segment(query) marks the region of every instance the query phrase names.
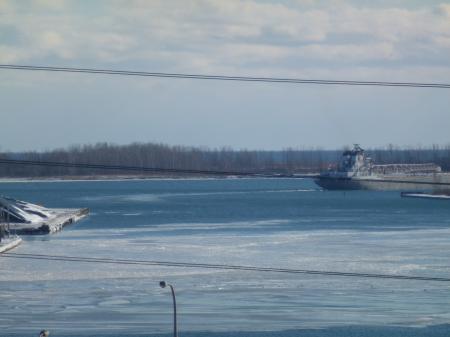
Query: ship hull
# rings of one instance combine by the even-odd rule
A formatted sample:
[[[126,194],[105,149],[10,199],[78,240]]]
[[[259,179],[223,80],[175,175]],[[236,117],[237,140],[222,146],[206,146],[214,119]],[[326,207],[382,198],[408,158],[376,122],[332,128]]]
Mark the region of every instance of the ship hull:
[[[359,177],[347,178],[324,176],[316,178],[315,183],[324,189],[329,190],[376,190],[387,191],[391,190],[426,191],[446,191],[450,190],[450,174],[434,174],[436,175],[418,176],[410,176],[406,175],[402,176],[387,176],[365,177]]]

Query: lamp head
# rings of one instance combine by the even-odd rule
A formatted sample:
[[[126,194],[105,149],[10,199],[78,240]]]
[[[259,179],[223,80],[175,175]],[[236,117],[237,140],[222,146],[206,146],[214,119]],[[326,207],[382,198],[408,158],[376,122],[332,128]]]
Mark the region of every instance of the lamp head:
[[[166,283],[165,281],[160,281],[159,285],[160,285],[161,288],[165,288],[167,284]]]

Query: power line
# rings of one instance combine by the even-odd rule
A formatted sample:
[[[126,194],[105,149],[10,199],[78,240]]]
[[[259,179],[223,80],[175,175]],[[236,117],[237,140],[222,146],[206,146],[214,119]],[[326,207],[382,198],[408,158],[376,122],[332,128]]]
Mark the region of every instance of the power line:
[[[216,269],[221,270],[235,270],[257,272],[265,272],[314,275],[366,278],[405,280],[444,282],[450,282],[450,278],[444,277],[412,276],[404,275],[383,274],[375,273],[350,272],[328,271],[319,270],[295,269],[247,266],[239,265],[217,264],[196,263],[152,260],[119,259],[103,258],[94,258],[74,256],[49,255],[41,254],[4,253],[0,253],[1,257],[24,259],[49,260],[54,261],[77,262],[96,263],[126,265],[157,266],[191,268]]]
[[[116,170],[127,171],[131,171],[165,173],[175,173],[198,174],[223,175],[230,175],[251,176],[258,175],[258,173],[244,172],[230,171],[183,169],[162,168],[156,167],[147,167],[133,166],[115,165],[80,163],[67,163],[63,162],[41,161],[24,160],[4,159],[0,159],[0,164],[22,165],[29,166],[41,166],[58,167],[71,168],[94,169]]]
[[[84,68],[61,67],[26,65],[1,64],[0,69],[26,70],[31,71],[65,72],[68,73],[82,73],[112,75],[133,76],[184,79],[209,80],[231,81],[252,82],[281,83],[302,84],[323,85],[369,86],[402,87],[427,88],[433,88],[450,89],[450,84],[444,83],[399,82],[373,81],[332,80],[320,79],[279,78],[273,77],[259,77],[237,76],[212,75],[176,73],[155,72],[133,71],[104,69]]]
[[[255,172],[228,171],[210,170],[184,169],[165,168],[153,167],[128,166],[120,165],[93,164],[87,163],[72,163],[62,162],[44,161],[24,160],[6,159],[0,158],[0,164],[16,165],[37,166],[57,167],[72,168],[93,169],[116,170],[161,173],[174,173],[197,174],[228,176],[232,175],[241,176],[270,177],[279,177],[283,175],[268,174]]]
[[[266,178],[291,178],[302,179],[306,178],[342,181],[352,180],[353,178],[323,176],[315,174],[286,174],[255,172],[231,171],[208,170],[184,169],[149,167],[115,165],[80,163],[70,163],[64,162],[42,161],[26,160],[6,159],[0,158],[0,164],[13,165],[55,167],[89,169],[117,170],[124,171],[161,173],[194,174],[218,176],[236,176],[243,177]],[[450,182],[426,181],[418,181],[391,179],[370,179],[358,178],[358,181],[362,181],[374,183],[382,183],[386,182],[391,183],[420,185],[427,186],[450,186]]]

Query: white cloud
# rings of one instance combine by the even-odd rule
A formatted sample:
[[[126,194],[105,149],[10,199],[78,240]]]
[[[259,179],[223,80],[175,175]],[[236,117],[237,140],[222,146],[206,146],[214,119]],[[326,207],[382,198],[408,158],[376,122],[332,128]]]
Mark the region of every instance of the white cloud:
[[[370,44],[349,44],[329,45],[319,44],[309,45],[298,49],[296,54],[301,58],[318,59],[333,61],[337,61],[341,60],[342,62],[376,60],[393,60],[401,58],[391,43],[372,43]]]
[[[438,10],[440,13],[448,18],[450,18],[450,4],[447,4],[443,3],[438,6]]]
[[[68,1],[66,0],[34,0],[32,1],[34,6],[37,7],[49,9],[53,9],[60,10],[64,9],[67,5]]]
[[[9,0],[0,0],[0,15],[3,12],[10,12],[12,11],[13,3]]]
[[[77,7],[80,3],[74,1],[38,0],[28,9],[17,10],[17,1],[0,0],[1,24],[13,27],[18,33],[14,43],[3,43],[0,34],[0,61],[11,63],[44,63],[48,60],[70,61],[74,64],[113,66],[119,62],[123,65],[139,63],[149,69],[157,69],[161,71],[212,72],[228,69],[247,74],[258,73],[273,69],[273,75],[293,72],[293,68],[330,69],[347,68],[350,62],[368,67],[375,61],[378,68],[384,64],[389,68],[391,62],[411,63],[409,67],[435,67],[437,61],[442,66],[449,57],[450,29],[450,5],[444,4],[434,7],[415,9],[406,8],[358,7],[344,1],[332,2],[329,7],[309,1],[292,2],[291,7],[284,3],[237,0],[231,1],[200,0],[196,1],[110,1],[106,7],[99,3],[83,3],[93,9],[87,13]],[[38,6],[55,10],[36,10]]]
[[[24,51],[14,47],[0,45],[0,62],[5,64],[19,62],[25,60],[24,55]]]

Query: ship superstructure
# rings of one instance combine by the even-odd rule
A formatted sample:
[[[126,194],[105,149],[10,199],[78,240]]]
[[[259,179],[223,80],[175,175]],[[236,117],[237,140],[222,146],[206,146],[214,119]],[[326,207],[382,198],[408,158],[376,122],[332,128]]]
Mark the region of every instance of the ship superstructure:
[[[365,151],[357,144],[355,144],[353,149],[344,151],[342,155],[342,158],[338,165],[336,170],[329,169],[328,171],[321,173],[321,176],[326,176],[340,178],[351,178],[357,176],[370,176],[372,171],[372,166],[371,158],[365,156]]]

